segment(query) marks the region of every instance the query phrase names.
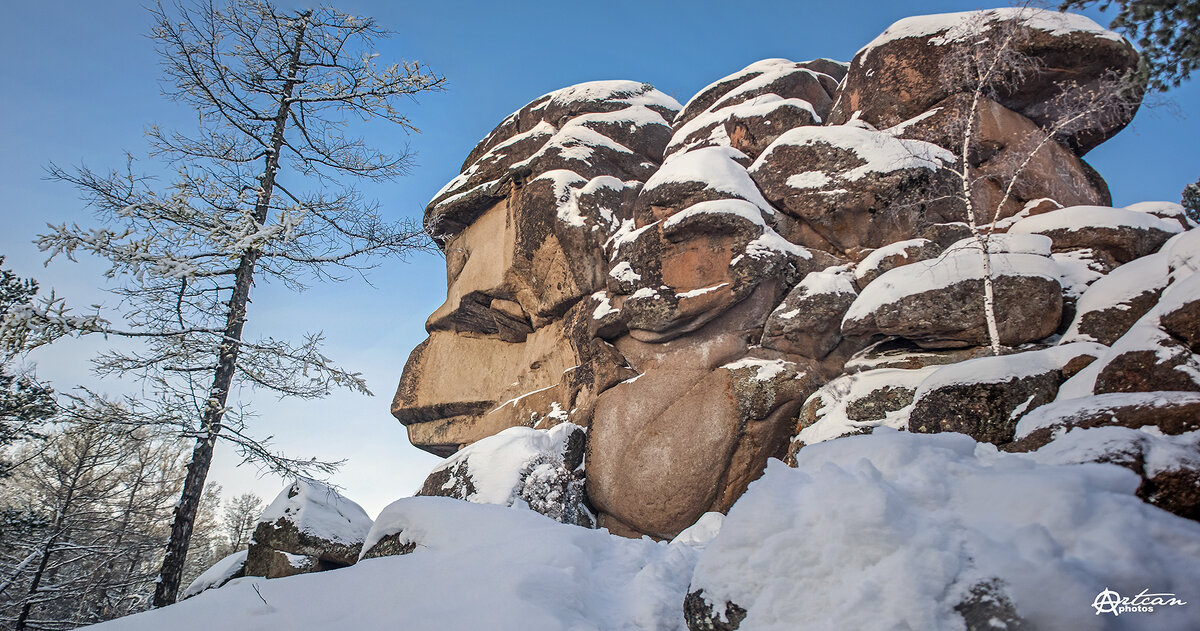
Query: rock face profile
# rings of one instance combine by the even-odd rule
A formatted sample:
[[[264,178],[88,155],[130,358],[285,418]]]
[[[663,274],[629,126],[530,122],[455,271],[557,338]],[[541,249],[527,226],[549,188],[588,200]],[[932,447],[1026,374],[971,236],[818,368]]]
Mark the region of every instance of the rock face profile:
[[[1086,608],[1099,591],[1150,589],[1183,596],[1200,581],[1200,228],[1179,204],[1149,201],[1115,208],[1106,185],[1082,156],[1128,124],[1138,106],[1138,85],[1115,84],[1138,66],[1133,46],[1084,17],[1027,9],[1006,9],[901,19],[847,62],[766,59],[715,81],[682,106],[646,82],[588,82],[543,95],[500,122],[425,210],[425,227],[446,254],[447,298],[425,323],[429,336],[408,357],[391,409],[416,446],[443,457],[415,494],[386,506],[376,520],[326,486],[302,479],[284,490],[261,518],[249,549],[222,560],[188,587],[187,596],[229,584],[194,601],[251,603],[253,615],[271,615],[290,584],[307,597],[317,585],[354,585],[354,595],[387,594],[370,619],[420,621],[428,628],[683,628],[693,631],[811,628],[1011,629],[1110,628],[1109,619]],[[1192,611],[1164,606],[1143,619],[1157,628],[1195,629]],[[330,575],[275,582],[267,599],[258,580],[351,566]]]
[[[428,204],[424,225],[446,253],[448,300],[427,320],[428,339],[411,352],[391,409],[417,447],[450,458],[431,475],[422,494],[482,498],[471,463],[500,444],[478,442],[520,428],[527,433],[495,503],[512,504],[535,461],[557,473],[559,521],[600,526],[616,534],[670,539],[709,512],[727,512],[773,457],[793,461],[804,446],[885,426],[921,433],[958,432],[1009,450],[1121,463],[1145,478],[1144,498],[1181,515],[1196,516],[1196,458],[1146,459],[1164,441],[1195,457],[1194,427],[1172,422],[1200,391],[1199,231],[1178,205],[1152,202],[1114,209],[1105,182],[1080,156],[1124,127],[1137,109],[1136,87],[1117,99],[1111,86],[1138,65],[1132,45],[1080,15],[1005,9],[901,19],[849,61],[767,59],[713,82],[682,106],[648,84],[616,80],[575,85],[540,97],[505,119],[467,157],[461,172]],[[585,458],[576,464],[560,446],[532,452],[562,423],[571,423]],[[994,81],[966,82],[958,67],[997,60],[1005,74]],[[1109,426],[1125,428],[1102,451],[1070,448]],[[984,294],[993,291],[1001,355],[991,356]],[[712,606],[691,597],[693,613]]]

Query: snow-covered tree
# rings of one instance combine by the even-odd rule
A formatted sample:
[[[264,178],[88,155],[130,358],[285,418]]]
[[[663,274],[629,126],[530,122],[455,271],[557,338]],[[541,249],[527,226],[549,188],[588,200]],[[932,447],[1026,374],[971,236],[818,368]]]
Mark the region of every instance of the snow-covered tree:
[[[29,375],[12,373],[9,365],[15,351],[19,351],[22,345],[18,342],[5,348],[0,348],[0,450],[4,450],[16,442],[38,437],[37,427],[55,414],[55,404],[52,390]],[[38,291],[38,284],[33,279],[22,279],[8,269],[0,269],[0,319],[6,318],[10,312],[25,309],[32,303]],[[0,479],[7,475],[12,465],[0,451]],[[0,515],[0,543],[6,530],[7,519]],[[4,261],[4,257],[0,255],[0,266]]]
[[[40,518],[38,522],[7,539],[0,553],[0,620],[13,629],[68,629],[121,616],[144,609],[149,603],[168,530],[164,525],[182,481],[185,447],[178,439],[154,434],[150,428],[129,429],[96,424],[68,425],[58,425],[41,445],[29,446],[28,453],[0,487],[0,507]]]
[[[77,419],[168,427],[195,441],[154,600],[156,606],[174,603],[216,439],[231,440],[247,458],[277,471],[296,473],[330,470],[329,464],[282,457],[251,436],[245,411],[229,394],[239,386],[262,388],[287,397],[320,398],[337,386],[368,394],[361,375],[338,366],[321,353],[319,333],[294,343],[271,336],[249,338],[245,329],[252,288],[267,280],[298,291],[310,282],[357,275],[387,256],[401,256],[428,243],[417,222],[388,220],[348,183],[351,179],[388,180],[406,172],[410,156],[379,151],[348,132],[352,120],[380,119],[416,131],[398,107],[401,100],[442,86],[444,80],[415,61],[381,65],[372,51],[375,40],[390,35],[371,20],[324,8],[284,11],[262,0],[200,1],[195,6],[151,9],[156,24],[151,34],[164,64],[168,97],[195,108],[199,127],[191,132],[148,129],[155,156],[175,169],[176,177],[163,189],[151,177],[139,175],[132,160],[123,173],[51,167],[52,177],[77,185],[100,219],[100,227],[56,226],[36,242],[51,258],[86,253],[106,260],[124,309],[120,315],[73,316],[58,303],[45,303],[8,320],[6,329],[32,339],[48,339],[63,331],[132,337],[142,342],[133,350],[111,350],[95,360],[100,375],[139,376],[152,396],[116,402],[81,396],[76,402]]]
[[[236,552],[247,547],[257,525],[257,522],[265,507],[262,497],[252,493],[245,493],[229,500],[225,507],[222,516],[222,525],[227,541],[228,548],[222,556]]]

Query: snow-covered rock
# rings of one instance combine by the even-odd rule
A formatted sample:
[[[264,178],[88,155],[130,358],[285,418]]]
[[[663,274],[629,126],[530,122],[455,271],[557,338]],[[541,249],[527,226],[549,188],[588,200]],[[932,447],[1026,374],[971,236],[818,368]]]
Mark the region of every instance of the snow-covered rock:
[[[979,441],[1000,445],[1011,442],[1017,423],[1023,415],[1053,400],[1061,383],[1105,352],[1105,347],[1096,343],[1079,342],[1071,344],[1005,355],[981,357],[937,368],[922,381],[915,393],[907,427],[910,431],[927,433],[958,432],[966,434]]]
[[[859,290],[863,289],[881,274],[894,268],[934,258],[941,254],[942,249],[935,243],[927,239],[917,238],[893,243],[876,249],[871,252],[858,263],[853,272],[854,280]]]
[[[1098,206],[1073,206],[1022,219],[1008,228],[1009,234],[1040,234],[1050,237],[1055,251],[1066,251],[1086,248],[1103,251],[1120,264],[1156,252],[1172,236],[1184,230],[1177,222],[1161,219],[1151,214],[1127,209]]]
[[[930,224],[958,220],[954,201],[933,191],[951,190],[953,176],[945,167],[954,163],[953,153],[930,142],[900,139],[865,125],[847,125],[795,127],[776,138],[750,166],[750,174],[767,199],[778,208],[800,220],[824,240],[826,249],[841,251],[862,247],[878,247],[914,237]],[[808,237],[806,245],[817,246],[821,243]]]
[[[219,560],[190,583],[180,594],[180,599],[186,599],[197,595],[204,591],[221,587],[235,579],[245,576],[245,564],[248,552],[247,550],[239,550]]]
[[[372,520],[358,504],[346,498],[329,486],[311,479],[299,478],[283,490],[260,516],[245,561],[245,575],[272,578],[339,568],[351,565],[357,560],[363,541],[372,525]]]
[[[587,507],[583,488],[586,430],[566,421],[546,430],[523,427],[512,427],[470,445],[440,463],[429,475],[417,495],[450,497],[471,502],[528,508],[561,522],[591,527],[595,520]]]
[[[870,433],[876,427],[883,426],[907,430],[909,407],[920,384],[939,367],[929,366],[915,369],[891,368],[878,368],[842,375],[828,382],[806,400],[801,410],[788,458],[794,459],[795,452],[805,446],[846,436]]]
[[[890,127],[919,115],[958,91],[965,91],[964,86],[950,81],[944,64],[961,57],[974,43],[985,42],[983,54],[988,54],[987,43],[1003,41],[1003,29],[1013,27],[1020,33],[1014,44],[1016,51],[1042,59],[1055,59],[1053,66],[1019,76],[1003,93],[999,103],[1048,129],[1070,115],[1068,110],[1056,106],[1056,100],[1065,89],[1089,89],[1099,85],[1108,73],[1123,74],[1136,68],[1138,56],[1132,45],[1084,16],[1026,7],[907,17],[898,21],[857,52],[851,63],[828,122],[839,125],[856,117],[880,128]],[[1071,129],[1063,141],[1081,155],[1121,130],[1131,119],[1134,112],[1115,108],[1090,125]]]
[[[984,253],[972,238],[954,244],[936,259],[899,267],[885,272],[864,288],[846,314],[842,326],[843,335],[892,335],[909,339],[929,348],[987,344],[987,328],[984,313]],[[1048,257],[1049,239],[1038,235],[995,235],[989,241],[988,258],[995,287],[997,324],[1001,343],[1010,346],[1046,338],[1058,328],[1063,310],[1059,267]]]
[[[850,273],[845,269],[831,268],[820,272],[810,272],[795,286],[772,312],[765,324],[762,343],[764,347],[816,359],[824,358],[841,342],[840,326],[843,316],[858,295]]]
[[[1074,318],[1062,339],[1063,343],[1078,341],[1093,341],[1108,345],[1112,344],[1128,331],[1130,327],[1156,304],[1163,289],[1169,281],[1165,253],[1158,253],[1134,260],[1119,267],[1091,284],[1076,302]]]

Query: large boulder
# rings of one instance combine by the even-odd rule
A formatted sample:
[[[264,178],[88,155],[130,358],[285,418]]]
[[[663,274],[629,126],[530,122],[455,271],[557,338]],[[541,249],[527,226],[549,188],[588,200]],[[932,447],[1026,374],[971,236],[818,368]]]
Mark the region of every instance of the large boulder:
[[[967,158],[972,174],[970,197],[982,223],[989,223],[1016,215],[1031,205],[1039,205],[1050,199],[1059,206],[1090,205],[1107,205],[1112,202],[1107,185],[1096,171],[1031,120],[986,97],[975,99],[970,94],[954,94],[913,118],[889,130],[900,137],[930,142],[950,150],[961,160],[966,123],[972,121]]]
[[[1047,128],[1061,124],[1071,116],[1071,107],[1104,87],[1112,75],[1126,75],[1136,68],[1139,56],[1129,43],[1084,16],[1027,8],[1004,8],[981,11],[910,17],[896,22],[855,55],[830,116],[831,124],[843,123],[856,116],[878,127],[890,127],[917,116],[952,94],[971,91],[972,84],[953,80],[972,62],[984,64],[1000,55],[1022,54],[1021,71],[1003,79],[1011,84],[1000,89],[1000,104]],[[1071,125],[1063,141],[1081,155],[1116,133],[1131,121],[1137,103],[1120,104],[1102,109],[1084,125]]]
[[[931,224],[961,220],[961,207],[946,191],[953,191],[952,152],[925,141],[900,139],[861,124],[848,124],[835,126],[794,128],[780,135],[750,166],[750,173],[768,201],[798,220],[793,233],[783,235],[808,246],[840,253],[863,247],[874,248],[917,236]],[[816,232],[809,236],[801,228]]]
[[[1063,372],[1074,373],[1103,353],[1104,347],[1099,344],[1081,342],[1042,350],[973,359],[938,368],[925,378],[915,392],[911,411],[908,418],[908,430],[921,433],[957,432],[966,434],[979,441],[1002,445],[1013,440],[1017,424],[1023,415],[1054,400],[1058,387],[1066,378]]]
[[[698,328],[756,292],[761,286],[771,288],[769,301],[776,302],[780,293],[808,273],[838,262],[834,257],[819,251],[814,252],[783,239],[769,225],[758,206],[741,199],[720,199],[700,202],[619,240],[617,255],[620,261],[610,272],[609,290],[624,295],[620,316],[634,336],[644,341],[665,341]],[[698,154],[711,150],[703,149],[686,155]]]
[[[768,457],[783,457],[793,418],[801,401],[816,387],[814,376],[804,366],[781,360],[745,358],[706,371],[682,368],[649,370],[634,379],[615,386],[601,395],[589,441],[588,492],[593,504],[604,513],[600,524],[615,532],[637,532],[670,539],[707,512],[728,510],[752,480],[760,475]]]
[[[1072,206],[1020,220],[1008,228],[1008,233],[1040,234],[1050,237],[1053,251],[1066,251],[1084,249],[1102,250],[1118,263],[1125,263],[1158,251],[1168,239],[1183,230],[1174,222],[1158,218],[1152,215],[1124,209],[1099,206]]]
[[[845,269],[831,268],[825,271],[808,273],[801,282],[795,286],[772,312],[765,325],[762,343],[763,347],[820,360],[830,353],[842,340],[840,327],[843,316],[858,295],[849,274]]]
[[[842,327],[843,335],[887,335],[907,338],[926,348],[947,348],[983,345],[988,342],[984,305],[984,252],[973,238],[951,245],[938,259],[893,269],[881,275],[863,289],[845,316]],[[990,238],[988,258],[995,289],[996,317],[1001,344],[1010,346],[1042,339],[1055,332],[1060,323],[1063,303],[1058,268],[1049,257],[1049,240],[1043,237],[997,235]]]
[[[243,575],[274,578],[346,567],[356,562],[373,522],[358,504],[344,497],[327,485],[309,479],[300,478],[283,490],[259,517],[244,564]]]

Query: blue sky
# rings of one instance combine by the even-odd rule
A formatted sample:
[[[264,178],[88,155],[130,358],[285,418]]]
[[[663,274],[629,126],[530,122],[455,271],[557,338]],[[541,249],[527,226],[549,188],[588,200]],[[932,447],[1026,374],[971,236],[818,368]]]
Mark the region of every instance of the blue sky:
[[[578,82],[605,79],[645,80],[682,102],[704,86],[762,57],[846,59],[895,20],[908,15],[1003,6],[970,2],[636,2],[378,2],[342,0],[337,8],[373,17],[400,34],[379,47],[382,59],[419,59],[449,79],[448,89],[406,105],[406,112],[423,133],[408,137],[382,126],[365,126],[362,132],[381,148],[410,146],[418,164],[407,178],[364,189],[392,216],[419,217],[427,200],[456,173],[467,153],[502,118],[543,93]],[[0,30],[0,214],[0,253],[9,256],[5,265],[82,305],[115,302],[100,292],[102,264],[85,258],[80,265],[57,260],[46,269],[31,240],[48,223],[91,221],[71,187],[43,179],[46,164],[85,164],[100,169],[122,167],[125,151],[145,156],[144,126],[187,127],[195,113],[160,96],[158,61],[146,36],[150,20],[139,2],[50,1],[9,3]],[[375,398],[341,395],[319,402],[283,402],[257,395],[258,427],[291,453],[350,461],[334,479],[373,514],[389,501],[412,493],[437,459],[409,447],[403,429],[386,411],[408,352],[424,337],[423,320],[444,298],[444,273],[440,257],[422,254],[406,262],[388,261],[368,276],[373,287],[358,281],[317,287],[299,296],[271,286],[257,287],[248,331],[275,335],[324,330],[329,356],[365,374]],[[1166,104],[1143,108],[1131,126],[1085,158],[1107,179],[1117,206],[1144,200],[1178,200],[1182,187],[1200,176],[1200,89],[1194,81],[1168,94]],[[34,357],[40,374],[64,390],[77,383],[95,384],[86,362],[103,340],[67,341]],[[283,485],[278,479],[259,479],[250,467],[235,468],[236,455],[220,451],[211,476],[232,492],[251,490],[270,497]],[[101,382],[99,388],[112,392],[137,392],[134,383]],[[1091,11],[1103,25],[1109,20]]]

